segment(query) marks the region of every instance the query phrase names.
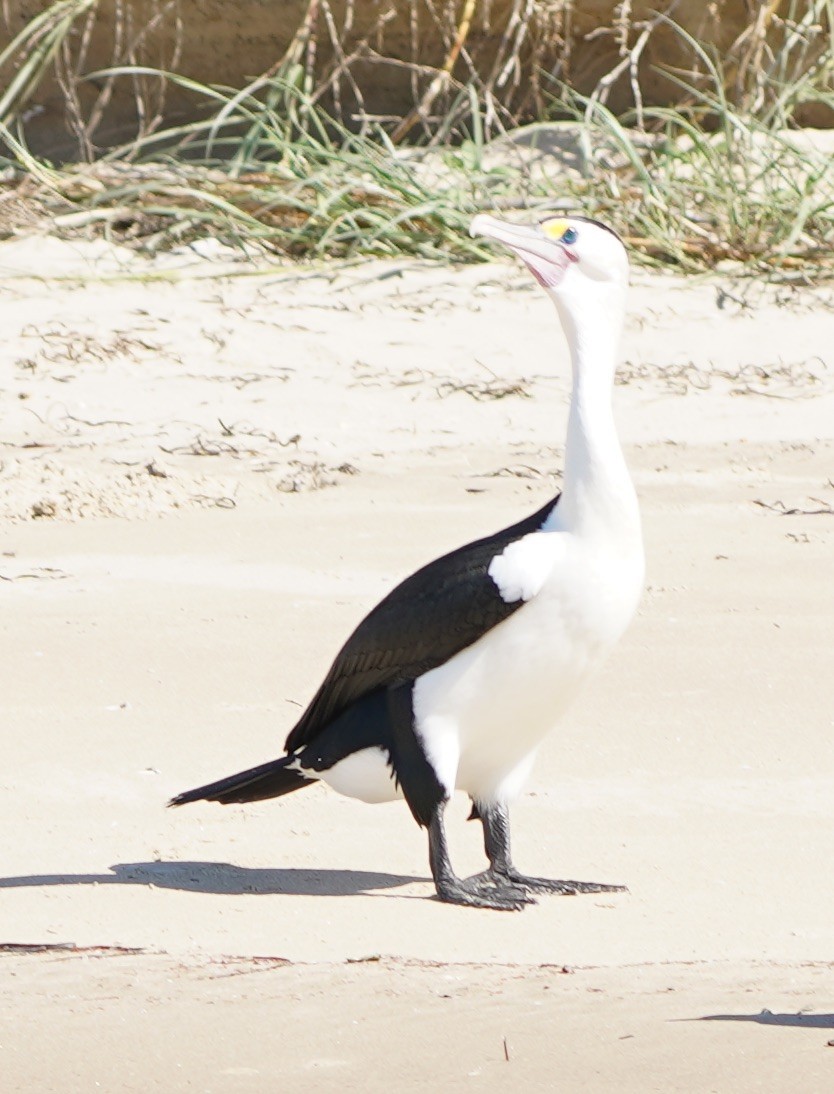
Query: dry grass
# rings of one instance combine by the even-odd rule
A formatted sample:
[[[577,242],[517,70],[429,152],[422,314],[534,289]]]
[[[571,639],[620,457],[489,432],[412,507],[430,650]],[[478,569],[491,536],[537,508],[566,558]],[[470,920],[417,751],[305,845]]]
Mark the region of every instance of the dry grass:
[[[719,384],[726,388],[729,394],[737,396],[752,395],[780,399],[792,399],[813,398],[825,390],[830,390],[834,378],[828,373],[825,362],[820,357],[807,360],[788,362],[781,361],[766,365],[746,364],[730,369],[713,366],[704,368],[691,361],[673,364],[627,361],[619,367],[615,383],[621,386],[651,380],[673,394],[685,395],[695,391],[706,391]]]
[[[834,108],[833,0],[789,0],[756,5],[757,16],[721,56],[669,21],[678,0],[647,19],[634,19],[631,3],[616,4],[611,25],[595,31],[616,61],[585,95],[571,81],[574,5],[564,0],[496,4],[408,0],[413,35],[410,60],[384,55],[386,13],[357,37],[354,4],[339,15],[327,0],[310,0],[286,51],[270,71],[240,90],[201,85],[174,72],[183,27],[177,26],[171,73],[135,64],[153,27],[133,27],[127,0],[116,2],[116,65],[95,75],[97,92],[91,101],[80,94],[95,8],[91,0],[57,0],[0,55],[0,73],[12,73],[0,101],[0,138],[7,144],[5,185],[0,184],[0,237],[43,224],[65,234],[102,234],[153,252],[206,235],[292,257],[371,255],[480,260],[488,251],[466,235],[470,215],[483,208],[548,208],[557,187],[564,203],[611,222],[645,261],[695,271],[728,261],[784,279],[831,276],[834,271],[834,187],[830,156],[794,138],[795,119],[810,105]],[[94,161],[58,169],[29,153],[25,137],[26,103],[51,69],[57,71],[82,158]],[[550,157],[551,171],[532,175],[529,158],[517,156],[517,124],[531,118],[569,120],[580,170],[566,174],[559,154]],[[382,64],[408,68],[413,106],[396,117],[373,115],[363,107],[367,96],[360,75]],[[688,63],[664,74],[678,95],[674,107],[651,105],[644,92],[649,47],[657,35],[671,36]],[[102,155],[95,142],[113,90],[124,83],[134,89],[138,130],[131,141]],[[188,96],[200,121],[164,126],[166,88]],[[429,63],[420,51],[427,19],[443,55]],[[177,19],[178,4],[159,2],[154,19]],[[611,108],[626,86],[631,106],[623,112]],[[435,167],[426,174],[420,164],[433,153]]]

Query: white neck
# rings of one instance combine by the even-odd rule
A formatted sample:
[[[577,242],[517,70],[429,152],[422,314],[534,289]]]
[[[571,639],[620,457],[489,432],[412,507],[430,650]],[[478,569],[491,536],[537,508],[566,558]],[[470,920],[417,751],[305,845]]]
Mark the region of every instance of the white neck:
[[[640,543],[640,521],[636,495],[619,444],[612,409],[613,381],[624,314],[624,291],[618,287],[602,299],[574,298],[569,305],[556,295],[555,300],[570,348],[573,374],[573,387],[569,413],[562,497],[558,506],[560,526],[582,534]]]

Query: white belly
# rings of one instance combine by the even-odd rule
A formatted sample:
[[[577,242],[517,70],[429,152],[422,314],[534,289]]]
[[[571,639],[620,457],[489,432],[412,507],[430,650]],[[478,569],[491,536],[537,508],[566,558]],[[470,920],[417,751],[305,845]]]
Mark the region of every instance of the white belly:
[[[530,771],[536,750],[589,675],[618,640],[634,613],[642,584],[642,558],[639,552],[623,559],[593,550],[561,533],[553,537],[553,567],[532,598],[480,640],[416,682],[414,700],[416,727],[433,765],[446,789],[461,788],[479,801],[506,800],[518,794]],[[541,565],[541,543],[536,543],[536,565]]]
[[[339,793],[372,804],[376,804],[395,800],[403,796],[399,787],[394,780],[387,754],[381,748],[369,747],[353,753],[320,774],[320,778]]]

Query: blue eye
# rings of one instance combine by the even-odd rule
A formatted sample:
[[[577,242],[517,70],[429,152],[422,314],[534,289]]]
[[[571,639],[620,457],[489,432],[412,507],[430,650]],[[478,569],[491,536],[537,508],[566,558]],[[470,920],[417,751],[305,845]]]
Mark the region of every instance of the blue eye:
[[[575,243],[578,237],[578,233],[576,229],[572,227],[568,227],[561,236],[561,242],[569,245]]]

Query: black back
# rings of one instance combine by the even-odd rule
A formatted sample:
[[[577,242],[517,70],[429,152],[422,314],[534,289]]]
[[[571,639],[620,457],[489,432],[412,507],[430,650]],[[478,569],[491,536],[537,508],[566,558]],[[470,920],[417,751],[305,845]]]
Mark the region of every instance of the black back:
[[[360,623],[340,651],[315,696],[286,740],[286,751],[293,753],[311,743],[328,725],[354,703],[381,687],[389,688],[408,683],[451,658],[517,610],[524,601],[505,602],[487,571],[493,559],[515,540],[540,529],[557,502],[559,495],[531,516],[497,533],[472,542],[431,562],[401,582]]]

